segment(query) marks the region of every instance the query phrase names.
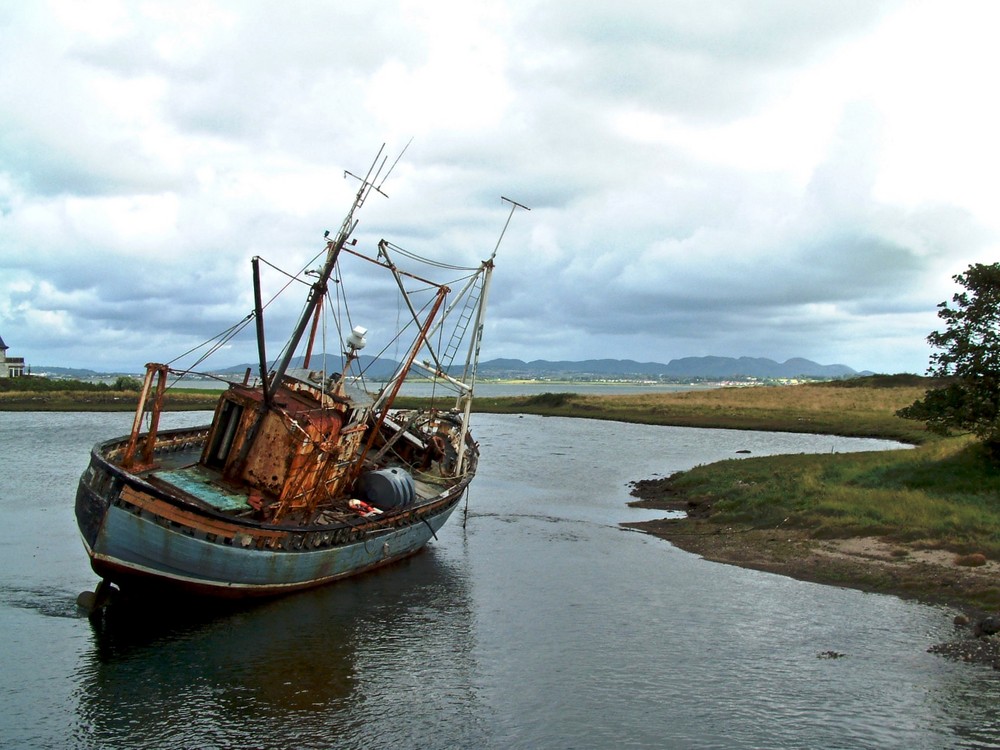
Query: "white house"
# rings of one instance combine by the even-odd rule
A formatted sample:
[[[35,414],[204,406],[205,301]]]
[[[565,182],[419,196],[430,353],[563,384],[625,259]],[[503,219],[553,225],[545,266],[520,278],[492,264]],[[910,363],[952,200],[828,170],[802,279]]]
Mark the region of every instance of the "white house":
[[[8,357],[7,354],[8,347],[0,336],[0,378],[13,377],[18,377],[24,375],[25,368],[24,359],[19,357]]]

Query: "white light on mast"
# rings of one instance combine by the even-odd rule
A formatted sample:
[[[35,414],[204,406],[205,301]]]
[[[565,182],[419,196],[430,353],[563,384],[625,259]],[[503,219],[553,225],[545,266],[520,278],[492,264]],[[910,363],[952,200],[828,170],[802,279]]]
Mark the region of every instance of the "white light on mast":
[[[357,352],[365,347],[367,343],[365,337],[367,333],[367,329],[361,326],[355,326],[346,339],[346,344],[351,353]]]

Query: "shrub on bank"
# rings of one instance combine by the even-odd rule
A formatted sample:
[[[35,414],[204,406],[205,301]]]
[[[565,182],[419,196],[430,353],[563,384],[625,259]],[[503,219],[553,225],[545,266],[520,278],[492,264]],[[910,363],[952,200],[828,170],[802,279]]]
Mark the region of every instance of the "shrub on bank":
[[[141,387],[141,382],[134,377],[120,376],[112,383],[86,381],[25,375],[17,377],[0,379],[0,393],[22,392],[29,393],[77,392],[92,393],[115,391],[138,391]]]

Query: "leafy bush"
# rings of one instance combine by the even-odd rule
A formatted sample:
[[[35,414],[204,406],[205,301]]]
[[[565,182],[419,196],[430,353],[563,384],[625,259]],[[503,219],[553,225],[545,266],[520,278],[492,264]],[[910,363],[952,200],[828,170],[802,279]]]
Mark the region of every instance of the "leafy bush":
[[[72,391],[97,391],[108,390],[109,386],[105,384],[66,379],[58,379],[27,375],[19,377],[0,379],[0,392],[49,392]]]
[[[939,303],[938,315],[946,324],[944,330],[931,333],[926,340],[938,350],[931,357],[931,374],[941,378],[953,378],[946,385],[927,392],[924,398],[897,412],[899,417],[924,421],[930,430],[943,434],[956,430],[969,432],[983,442],[995,460],[1000,460],[1000,263],[989,264],[973,264],[964,272],[952,278],[966,290],[953,295],[952,301]]]
[[[0,392],[96,392],[119,391],[138,391],[141,387],[141,382],[135,378],[127,376],[119,376],[113,384],[101,383],[77,380],[26,375],[12,378],[0,378]]]
[[[127,391],[139,391],[142,387],[142,383],[136,378],[128,376],[119,376],[114,382],[111,387],[112,390]]]

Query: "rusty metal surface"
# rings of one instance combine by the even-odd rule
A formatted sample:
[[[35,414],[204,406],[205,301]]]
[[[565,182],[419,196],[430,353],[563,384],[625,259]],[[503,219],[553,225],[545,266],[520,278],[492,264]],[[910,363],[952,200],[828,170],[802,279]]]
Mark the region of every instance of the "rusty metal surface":
[[[142,448],[142,466],[149,466],[155,445],[164,393],[166,388],[166,380],[169,369],[167,365],[148,362],[143,384],[138,401],[128,444],[123,457],[123,465],[129,468],[137,468],[135,457],[141,435],[143,414],[148,413],[150,422]],[[149,403],[150,393],[155,381],[155,393],[151,404]]]

